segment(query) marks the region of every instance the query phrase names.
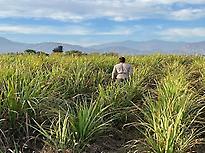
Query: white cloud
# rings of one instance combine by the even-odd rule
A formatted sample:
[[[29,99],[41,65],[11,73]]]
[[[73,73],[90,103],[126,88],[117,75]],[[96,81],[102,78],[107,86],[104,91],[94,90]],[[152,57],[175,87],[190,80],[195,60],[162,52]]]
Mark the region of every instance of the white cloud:
[[[0,25],[0,33],[4,33],[27,34],[48,34],[65,35],[86,35],[90,33],[91,31],[88,29],[76,26],[77,27],[68,27],[58,28],[50,26],[33,26],[15,25]]]
[[[67,26],[59,28],[60,27],[48,26],[34,26],[16,25],[6,25],[0,24],[0,33],[2,33],[7,34],[5,33],[12,34],[41,34],[60,35],[68,35],[66,36],[73,35],[129,35],[133,33],[135,29],[135,27],[120,27],[120,26],[112,28],[111,30],[107,31],[97,31],[88,27],[74,26]]]
[[[186,38],[184,39],[188,38],[186,39],[193,38],[197,38],[201,37],[201,38],[205,37],[205,28],[203,27],[199,27],[195,28],[173,28],[164,30],[160,32],[160,36],[164,37],[162,38],[171,39],[181,39]]]
[[[176,11],[175,11],[171,13],[171,17],[177,20],[185,20],[198,19],[204,17],[205,17],[205,9],[184,9]]]
[[[144,18],[169,18],[170,13],[173,19],[182,18],[184,17],[179,15],[183,13],[186,19],[195,19],[200,18],[205,16],[202,12],[204,12],[204,9],[198,9],[186,8],[190,10],[181,10],[177,11],[169,8],[171,5],[175,3],[201,4],[205,4],[205,0],[48,0],[50,1],[37,0],[33,1],[29,0],[0,0],[0,17],[3,18],[11,17],[30,18],[47,18],[65,21],[78,21],[98,18],[102,17],[106,17],[113,20],[117,21],[121,21],[137,19]]]
[[[204,4],[205,2],[205,0],[139,0],[146,3],[162,4],[167,4],[180,3],[195,4]]]

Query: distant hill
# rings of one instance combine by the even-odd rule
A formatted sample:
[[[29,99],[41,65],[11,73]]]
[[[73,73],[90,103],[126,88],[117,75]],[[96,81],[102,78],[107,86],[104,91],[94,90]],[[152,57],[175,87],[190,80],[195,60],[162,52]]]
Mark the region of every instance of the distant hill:
[[[1,53],[12,52],[21,52],[27,49],[33,49],[37,51],[45,51],[49,53],[52,52],[53,49],[60,45],[62,45],[64,50],[66,51],[69,50],[76,50],[85,51],[85,52],[89,51],[89,49],[78,45],[74,45],[63,43],[51,42],[35,43],[37,44],[27,43],[22,43],[11,41],[5,38],[1,37],[0,38],[0,51]]]
[[[8,52],[21,51],[25,49],[26,48],[28,48],[29,44],[22,43],[11,41],[5,38],[1,37],[0,38],[0,51],[3,52]]]
[[[35,43],[37,44],[15,42],[2,37],[0,37],[0,51],[1,53],[14,52],[21,52],[27,49],[33,49],[39,51],[45,51],[49,53],[56,47],[62,44],[64,51],[71,50],[78,50],[89,53],[92,52],[101,52],[99,53],[108,52],[116,52],[122,54],[149,54],[157,52],[168,54],[205,54],[205,41],[189,43],[185,42],[180,42],[164,41],[160,40],[140,41],[142,42],[136,41],[126,41],[109,43],[97,45],[93,46],[85,47],[79,45],[75,45],[63,43],[51,42]]]
[[[108,48],[111,50],[115,50],[117,49],[121,51],[122,46],[129,49],[127,51],[131,54],[147,54],[156,52],[167,53],[176,53],[180,52],[183,47],[187,45],[187,43],[183,42],[172,42],[157,40],[151,40],[149,41],[144,41],[140,42],[134,41],[128,41],[109,43],[100,45],[92,46],[91,47],[91,48],[95,48],[102,51],[106,50]]]

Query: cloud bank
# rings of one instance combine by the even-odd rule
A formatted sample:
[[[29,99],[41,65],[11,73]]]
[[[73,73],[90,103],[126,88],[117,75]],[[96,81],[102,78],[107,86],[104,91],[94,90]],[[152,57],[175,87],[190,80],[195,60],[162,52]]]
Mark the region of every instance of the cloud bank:
[[[139,19],[154,18],[161,18],[175,20],[192,20],[201,18],[205,18],[205,0],[91,0],[51,0],[47,1],[37,0],[33,1],[27,0],[0,0],[0,18],[46,18],[63,21],[68,21],[77,22],[81,21],[94,19],[99,18],[107,18],[111,20],[118,21],[135,20]],[[174,7],[177,5],[181,5],[183,7],[180,9]],[[194,5],[196,7],[191,7]]]

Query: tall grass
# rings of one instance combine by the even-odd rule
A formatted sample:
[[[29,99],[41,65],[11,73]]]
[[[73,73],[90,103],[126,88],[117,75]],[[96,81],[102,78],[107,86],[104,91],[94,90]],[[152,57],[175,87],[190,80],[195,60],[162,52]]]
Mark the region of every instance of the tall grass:
[[[51,108],[50,113],[54,114],[54,116],[47,119],[47,121],[40,124],[36,121],[35,122],[37,126],[33,126],[33,128],[40,132],[41,135],[45,137],[44,141],[56,150],[70,150],[73,152],[82,152],[88,143],[93,140],[105,131],[109,127],[112,120],[109,113],[108,108],[111,106],[104,106],[98,101],[90,101],[86,99],[81,99],[81,101],[78,100],[71,104],[67,105],[67,108],[59,108],[57,116],[56,111]]]
[[[54,54],[49,56],[25,55],[0,55],[0,105],[0,147],[4,152],[18,150],[22,150],[23,144],[26,143],[27,147],[33,147],[27,143],[33,137],[43,138],[43,145],[49,145],[55,150],[81,152],[92,142],[105,133],[104,131],[110,128],[115,128],[120,124],[123,128],[125,123],[133,122],[136,118],[132,118],[132,114],[138,107],[137,116],[142,125],[140,128],[144,134],[145,143],[148,149],[143,148],[143,150],[154,152],[184,152],[194,144],[194,140],[202,130],[199,126],[203,127],[204,105],[204,73],[204,57],[164,55],[136,56],[130,56],[126,58],[128,63],[131,63],[134,69],[134,74],[131,79],[126,82],[119,84],[112,82],[111,78],[112,68],[117,62],[117,57],[113,56],[76,56],[56,55]],[[88,98],[78,98],[84,96]]]
[[[159,153],[168,153],[185,152],[189,150],[193,146],[195,141],[204,129],[197,128],[195,125],[197,118],[202,112],[204,109],[204,104],[200,103],[201,100],[196,93],[189,89],[189,83],[186,79],[187,71],[184,67],[176,63],[175,63],[169,67],[165,77],[159,83],[156,91],[157,97],[151,95],[146,98],[145,107],[142,111],[144,118],[140,120],[144,128],[143,132],[145,137],[145,144],[147,145],[148,151]]]

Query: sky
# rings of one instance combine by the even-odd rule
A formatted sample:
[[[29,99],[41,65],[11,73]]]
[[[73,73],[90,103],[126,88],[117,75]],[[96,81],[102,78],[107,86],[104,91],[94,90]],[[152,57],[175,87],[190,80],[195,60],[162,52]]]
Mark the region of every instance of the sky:
[[[30,43],[43,42],[60,42],[87,46],[105,43],[130,40],[137,41],[144,41],[156,39],[172,41],[184,41],[188,42],[205,41],[205,0],[0,0],[0,36],[14,41]]]

